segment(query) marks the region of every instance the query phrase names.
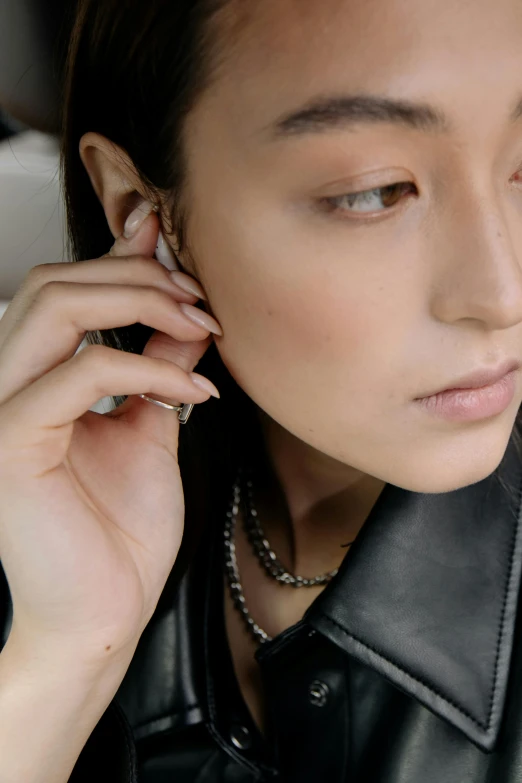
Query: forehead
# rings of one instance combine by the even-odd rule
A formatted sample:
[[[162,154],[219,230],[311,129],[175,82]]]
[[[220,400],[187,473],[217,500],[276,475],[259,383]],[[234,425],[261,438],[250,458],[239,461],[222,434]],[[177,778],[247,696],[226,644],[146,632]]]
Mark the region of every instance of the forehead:
[[[254,135],[266,124],[267,118],[276,117],[322,93],[370,92],[415,100],[440,98],[460,104],[464,92],[473,101],[478,90],[503,102],[503,113],[522,87],[522,2],[516,0],[425,0],[267,0],[229,0],[218,20],[220,47],[224,54],[213,87],[206,97],[208,109],[225,115],[237,133]]]
[[[421,47],[427,42],[437,43],[449,50],[457,43],[474,32],[483,39],[508,36],[517,30],[520,36],[522,20],[522,5],[519,0],[463,0],[395,0],[228,0],[223,6],[217,22],[223,35],[229,33],[227,45],[237,58],[231,65],[240,64],[248,70],[261,62],[269,67],[273,59],[290,61],[306,53],[325,55],[325,48],[336,56],[348,46],[355,46],[357,51],[368,48],[401,57],[403,51],[397,48],[398,44]]]

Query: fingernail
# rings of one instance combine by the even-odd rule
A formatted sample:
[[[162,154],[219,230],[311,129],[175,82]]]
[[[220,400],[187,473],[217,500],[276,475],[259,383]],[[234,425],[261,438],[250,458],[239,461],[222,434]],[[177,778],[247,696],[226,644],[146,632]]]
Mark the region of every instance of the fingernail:
[[[195,306],[185,303],[180,303],[179,306],[182,311],[190,320],[215,334],[222,336],[223,332],[217,321],[211,316]]]
[[[155,254],[157,260],[170,270],[178,270],[178,265],[173,250],[167,242],[161,230],[159,231]]]
[[[172,271],[170,274],[172,281],[183,290],[200,298],[206,300],[205,294],[202,288],[197,281],[181,271]]]
[[[219,392],[213,383],[206,377],[194,372],[190,372],[189,375],[193,383],[199,388],[204,391],[209,393],[216,398],[220,398]]]
[[[130,214],[127,218],[124,225],[123,236],[127,239],[136,234],[140,226],[153,209],[153,205],[149,200],[143,199],[140,203]]]

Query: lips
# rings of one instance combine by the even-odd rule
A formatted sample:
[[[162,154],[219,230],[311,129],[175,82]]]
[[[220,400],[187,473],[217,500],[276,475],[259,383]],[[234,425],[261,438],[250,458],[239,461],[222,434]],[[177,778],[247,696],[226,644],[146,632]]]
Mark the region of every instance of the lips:
[[[511,372],[520,368],[521,364],[518,360],[510,359],[503,362],[495,368],[481,368],[465,376],[462,376],[443,388],[422,396],[416,399],[420,399],[449,391],[475,389],[491,385],[495,383]]]

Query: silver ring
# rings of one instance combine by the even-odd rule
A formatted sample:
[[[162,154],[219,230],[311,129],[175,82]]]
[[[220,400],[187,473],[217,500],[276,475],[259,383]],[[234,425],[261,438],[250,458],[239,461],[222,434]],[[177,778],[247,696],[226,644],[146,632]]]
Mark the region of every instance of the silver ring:
[[[145,400],[163,408],[179,412],[178,417],[180,423],[186,423],[195,404],[183,404],[180,406],[175,406],[155,399],[145,394],[139,394],[140,397]]]

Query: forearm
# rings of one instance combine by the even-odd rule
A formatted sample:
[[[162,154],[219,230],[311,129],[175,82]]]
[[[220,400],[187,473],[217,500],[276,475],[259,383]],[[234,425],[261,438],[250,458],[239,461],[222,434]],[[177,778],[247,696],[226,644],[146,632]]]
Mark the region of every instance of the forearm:
[[[87,740],[115,694],[132,658],[132,651],[110,663],[87,667],[76,660],[60,660],[59,656],[28,654],[10,637],[0,656],[0,782],[6,783],[67,783],[77,760]]]

